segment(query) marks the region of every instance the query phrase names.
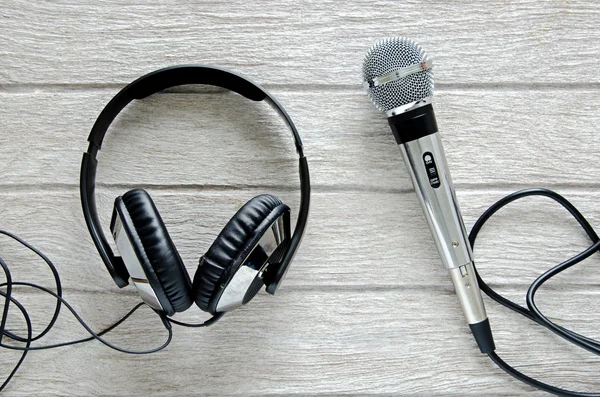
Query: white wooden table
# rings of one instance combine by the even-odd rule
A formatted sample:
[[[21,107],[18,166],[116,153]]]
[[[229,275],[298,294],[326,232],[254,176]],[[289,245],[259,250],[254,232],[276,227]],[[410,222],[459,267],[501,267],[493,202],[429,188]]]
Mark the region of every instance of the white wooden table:
[[[518,188],[543,186],[558,190],[577,205],[594,226],[600,226],[599,190],[600,112],[600,8],[595,1],[396,2],[392,1],[185,1],[42,1],[2,0],[0,12],[0,227],[13,231],[43,250],[58,266],[68,300],[96,330],[103,329],[139,301],[131,287],[120,291],[111,281],[87,233],[79,202],[79,167],[88,132],[103,106],[123,85],[156,68],[183,63],[215,64],[245,74],[272,91],[291,114],[302,136],[311,171],[313,192],[310,225],[285,285],[274,298],[264,293],[208,330],[175,329],[173,344],[157,355],[137,357],[121,354],[95,343],[30,354],[7,390],[5,396],[70,395],[278,395],[533,396],[544,395],[510,378],[479,352],[461,313],[448,276],[442,266],[385,117],[372,106],[359,85],[363,54],[378,38],[401,34],[419,41],[435,61],[435,110],[467,227],[494,201]],[[98,189],[100,215],[107,230],[114,198],[137,185],[150,191],[190,272],[233,212],[256,193],[269,192],[280,196],[296,213],[299,200],[295,153],[289,133],[269,107],[217,90],[186,88],[133,103],[111,129],[99,156]],[[544,269],[584,249],[590,243],[564,210],[546,200],[531,198],[505,210],[483,230],[475,255],[484,278],[501,292],[522,302],[528,284]],[[570,346],[552,334],[485,298],[499,353],[528,374],[577,390],[600,391],[600,358]],[[539,296],[540,305],[555,320],[592,337],[599,338],[600,273],[596,256],[546,286]],[[49,271],[14,243],[0,239],[0,255],[11,265],[15,278],[49,284]],[[146,309],[109,339],[126,347],[138,339],[141,328],[148,343],[161,341],[165,332]],[[19,299],[31,307],[36,321],[46,320],[53,303],[42,294],[18,288]],[[45,343],[86,336],[84,331],[65,313]],[[6,376],[19,354],[0,351],[0,376]],[[208,317],[194,309],[177,318],[193,321]],[[13,327],[24,327],[15,315]]]

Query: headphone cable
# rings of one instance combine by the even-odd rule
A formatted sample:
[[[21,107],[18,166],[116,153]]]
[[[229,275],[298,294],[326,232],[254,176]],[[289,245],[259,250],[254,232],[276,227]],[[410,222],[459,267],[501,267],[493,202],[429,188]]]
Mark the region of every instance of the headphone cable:
[[[0,386],[0,392],[4,389],[16,373],[23,362],[29,351],[49,349],[73,345],[96,340],[110,348],[128,354],[149,354],[160,351],[169,345],[173,337],[172,324],[190,327],[200,327],[212,325],[222,317],[224,313],[218,313],[204,323],[198,324],[188,324],[168,318],[163,312],[156,311],[168,333],[166,341],[159,346],[151,349],[139,351],[124,349],[109,342],[102,337],[123,323],[141,307],[146,304],[142,302],[136,305],[112,325],[97,333],[88,325],[76,311],[62,296],[62,285],[60,277],[56,268],[52,261],[40,251],[19,237],[4,230],[0,230],[0,235],[4,235],[16,241],[33,252],[43,260],[51,271],[54,279],[55,291],[34,283],[13,281],[9,267],[0,256],[0,266],[4,272],[7,281],[0,284],[0,288],[6,288],[0,291],[0,296],[4,297],[4,306],[0,323],[0,348],[22,351],[21,356],[6,379]],[[52,317],[43,330],[34,336],[31,318],[25,306],[18,301],[13,295],[13,286],[22,286],[37,289],[52,296],[56,301]],[[76,340],[41,346],[32,346],[32,342],[40,339],[48,333],[55,325],[63,304],[80,324],[91,336]],[[6,328],[10,304],[15,306],[21,314],[26,324],[27,337],[19,336]],[[16,346],[7,344],[2,341],[5,336],[17,342],[25,343],[25,346]]]

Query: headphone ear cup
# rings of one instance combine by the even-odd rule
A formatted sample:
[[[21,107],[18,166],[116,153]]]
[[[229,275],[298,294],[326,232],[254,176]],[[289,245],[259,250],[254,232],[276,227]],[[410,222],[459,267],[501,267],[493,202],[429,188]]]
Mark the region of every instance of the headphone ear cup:
[[[255,197],[242,206],[226,225],[204,256],[200,257],[199,266],[193,280],[193,295],[196,303],[200,309],[214,314],[222,291],[221,287],[227,284],[262,236],[268,229],[274,220],[285,212],[289,211],[289,207],[281,202],[276,196],[266,194]],[[262,283],[254,282],[244,296],[244,304],[252,298],[262,287]]]
[[[142,267],[148,278],[148,282],[154,291],[165,312],[169,315],[186,310],[190,307],[193,301],[192,296],[191,280],[187,271],[159,213],[148,193],[142,189],[133,189],[116,200],[121,199],[135,230],[135,235],[131,244],[136,244],[136,249],[139,253],[138,258]]]

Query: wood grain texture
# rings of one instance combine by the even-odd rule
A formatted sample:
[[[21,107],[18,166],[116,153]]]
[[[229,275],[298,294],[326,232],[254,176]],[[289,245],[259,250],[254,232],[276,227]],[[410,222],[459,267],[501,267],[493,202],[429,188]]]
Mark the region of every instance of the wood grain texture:
[[[286,281],[288,285],[317,288],[374,286],[388,288],[417,286],[421,288],[450,288],[449,276],[443,267],[414,193],[316,192],[312,197],[310,228]],[[481,271],[492,285],[503,287],[520,285],[523,289],[543,271],[588,247],[591,243],[565,210],[547,199],[532,198],[506,208],[482,230],[475,254]],[[0,199],[4,204],[0,212],[0,226],[17,232],[41,248],[56,262],[68,288],[98,291],[109,289],[116,291],[87,233],[81,210],[78,190],[36,191],[0,194]],[[200,255],[204,254],[224,225],[241,205],[261,190],[227,191],[173,191],[149,190],[190,273],[194,275]],[[600,287],[596,259],[594,258],[556,278],[549,288],[577,288],[582,285],[592,288]],[[509,191],[459,192],[458,199],[461,203],[466,224],[470,227],[484,210]],[[40,282],[49,276],[48,272],[31,271],[40,268],[17,244],[0,239],[4,259],[13,265],[17,276],[33,277]],[[596,228],[600,222],[596,208],[600,197],[596,194],[566,190],[565,195],[574,202]],[[99,213],[107,234],[114,198],[125,191],[103,188],[98,191]],[[293,208],[293,218],[299,205],[296,192],[270,190]],[[38,219],[25,224],[22,219]]]
[[[1,14],[4,32],[0,46],[4,60],[0,78],[1,84],[88,84],[125,83],[140,75],[140,65],[149,70],[177,63],[217,64],[237,70],[269,84],[354,85],[360,78],[360,68],[364,54],[374,41],[387,36],[403,35],[417,39],[435,57],[437,78],[444,84],[586,84],[600,82],[597,55],[600,51],[600,32],[592,27],[598,23],[600,11],[593,1],[492,1],[482,4],[465,0],[456,2],[436,1],[424,4],[419,1],[305,1],[270,0],[250,5],[243,1],[128,2],[126,7],[118,0],[78,3],[64,1],[31,3],[23,0],[3,1]]]
[[[132,105],[114,122],[99,157],[98,183],[105,185],[188,186],[277,186],[298,189],[297,159],[290,134],[274,112],[265,104],[252,103],[234,94],[173,94],[156,96]],[[598,186],[599,165],[595,154],[600,151],[600,90],[564,91],[449,90],[436,95],[436,112],[453,178],[458,189],[533,186]],[[386,120],[358,88],[346,91],[313,90],[302,92],[278,89],[274,92],[289,110],[301,133],[314,187],[326,189],[395,191],[413,188]],[[0,134],[0,154],[5,160],[0,166],[0,186],[47,184],[78,185],[82,152],[86,149],[87,134],[104,105],[117,91],[112,89],[77,93],[0,94],[0,100],[6,104],[0,111],[4,128],[12,134]],[[13,135],[18,133],[20,145],[14,145]]]
[[[355,289],[334,288],[311,290],[290,288],[274,298],[262,293],[247,307],[226,316],[217,324],[205,330],[174,329],[175,337],[169,349],[152,356],[133,357],[111,351],[97,343],[51,351],[33,353],[7,392],[6,396],[59,394],[64,395],[145,395],[149,394],[258,396],[263,395],[357,395],[464,396],[466,384],[470,394],[490,396],[540,396],[544,394],[510,380],[485,357],[478,352],[451,291],[425,291],[413,288],[384,291],[367,288]],[[596,387],[600,358],[573,348],[550,333],[488,302],[498,346],[498,354],[528,373],[542,379],[581,390],[592,390]],[[539,298],[552,307],[548,313],[556,320],[592,337],[600,336],[594,319],[600,295],[586,291],[554,291]],[[84,317],[91,318],[96,329],[108,325],[137,302],[136,297],[101,293],[67,294]],[[144,311],[109,340],[128,346],[151,346],[164,340],[165,331],[150,311]],[[83,335],[75,323],[66,318],[48,340],[58,341]],[[2,352],[0,363],[6,367],[16,355]],[[203,319],[205,315],[194,312],[182,316],[191,321]]]
[[[23,236],[53,258],[62,276],[66,297],[95,329],[105,327],[140,300],[130,287],[120,291],[111,281],[89,238],[81,212],[78,188],[80,162],[87,134],[103,106],[126,83],[155,68],[182,63],[216,64],[242,73],[264,85],[280,99],[298,126],[310,164],[313,187],[310,226],[283,288],[274,298],[262,292],[253,302],[204,331],[177,329],[170,348],[153,356],[137,357],[116,353],[97,343],[51,351],[33,352],[6,391],[5,396],[77,395],[333,396],[544,396],[509,377],[478,352],[441,264],[386,120],[370,103],[360,88],[360,68],[365,50],[382,37],[401,34],[417,39],[435,60],[436,115],[467,228],[492,202],[521,187],[551,186],[574,202],[595,227],[600,226],[597,155],[600,150],[600,70],[596,62],[600,51],[600,9],[594,1],[544,1],[434,2],[271,0],[251,4],[240,1],[45,1],[3,0],[0,11],[0,226]],[[117,119],[99,155],[98,200],[101,220],[107,228],[114,198],[134,186],[148,187],[190,272],[233,212],[252,196],[264,192],[277,194],[296,211],[298,204],[298,180],[293,140],[271,108],[216,89],[184,87],[134,103]],[[542,270],[585,249],[590,244],[565,211],[544,199],[531,198],[504,209],[482,232],[474,254],[486,282],[521,303],[528,285]],[[530,375],[574,390],[599,391],[600,358],[579,350],[532,323],[485,299],[500,355]],[[597,339],[600,280],[596,255],[541,290],[538,302],[552,320]],[[147,309],[109,338],[130,349],[161,343],[166,333]],[[0,256],[9,263],[16,279],[51,284],[39,260],[0,236]],[[47,319],[53,303],[39,293],[18,288],[19,299],[31,308],[35,321]],[[73,319],[64,314],[45,344],[86,336]],[[0,355],[0,378],[9,372],[18,355],[4,350]],[[176,318],[198,322],[207,316],[194,309]],[[10,321],[11,328],[23,331],[23,322],[15,314]]]

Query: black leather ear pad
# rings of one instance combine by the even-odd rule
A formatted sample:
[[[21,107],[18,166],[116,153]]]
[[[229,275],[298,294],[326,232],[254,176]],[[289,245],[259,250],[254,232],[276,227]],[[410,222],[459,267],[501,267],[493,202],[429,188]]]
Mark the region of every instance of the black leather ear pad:
[[[133,243],[137,245],[141,253],[140,262],[164,310],[170,315],[188,309],[192,303],[192,297],[191,280],[159,213],[148,193],[142,189],[133,189],[121,196],[123,203],[131,219],[139,238],[134,238]]]
[[[206,253],[200,260],[200,264],[194,277],[193,288],[193,294],[196,303],[200,309],[214,313],[216,305],[215,298],[221,295],[215,293],[221,284],[229,280],[273,221],[285,211],[289,211],[289,207],[281,202],[277,197],[268,194],[264,194],[253,198],[240,208],[227,224]]]

